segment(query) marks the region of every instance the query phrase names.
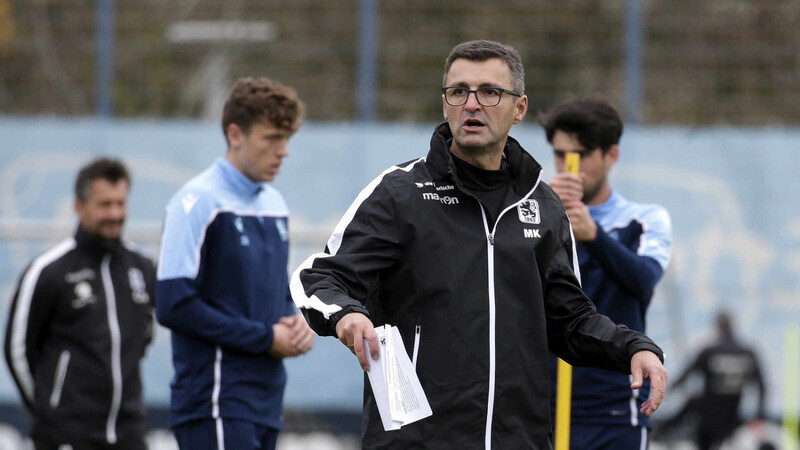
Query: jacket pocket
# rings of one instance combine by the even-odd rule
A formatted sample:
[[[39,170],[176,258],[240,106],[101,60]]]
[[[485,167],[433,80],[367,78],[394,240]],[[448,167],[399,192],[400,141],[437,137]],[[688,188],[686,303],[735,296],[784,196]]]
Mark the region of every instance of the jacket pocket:
[[[50,407],[53,409],[57,408],[60,402],[62,392],[70,358],[70,352],[67,350],[63,350],[59,358],[54,377],[53,389],[50,398]]]

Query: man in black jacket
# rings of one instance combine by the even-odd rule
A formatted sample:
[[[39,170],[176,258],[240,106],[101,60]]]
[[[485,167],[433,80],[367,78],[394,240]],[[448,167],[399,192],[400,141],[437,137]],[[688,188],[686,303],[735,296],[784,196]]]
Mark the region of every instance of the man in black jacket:
[[[743,422],[739,414],[741,398],[748,386],[755,387],[757,394],[757,408],[754,420],[759,421],[765,418],[766,389],[757,355],[754,350],[736,337],[730,315],[721,311],[716,316],[717,339],[702,349],[691,364],[678,376],[672,387],[678,388],[694,375],[701,375],[703,388],[702,392],[689,399],[680,414],[676,415],[665,427],[671,427],[676,422],[692,418],[696,427],[696,442],[700,450],[706,450],[718,448],[730,437]]]
[[[553,444],[550,430],[548,348],[569,362],[632,373],[634,389],[649,376],[655,396],[641,407],[649,416],[663,399],[666,376],[661,349],[642,334],[617,325],[597,313],[580,288],[570,223],[556,193],[540,180],[541,166],[507,133],[526,116],[528,104],[521,61],[515,49],[492,41],[472,41],[456,46],[446,61],[442,101],[446,121],[435,129],[427,157],[389,168],[364,189],[336,227],[323,253],[313,255],[294,272],[291,288],[294,299],[318,334],[336,336],[355,353],[364,371],[379,352],[374,325],[390,324],[398,326],[434,415],[394,431],[384,431],[372,392],[366,382],[362,433],[364,448],[522,448],[547,449]]]
[[[139,368],[140,361],[152,336],[155,269],[150,260],[121,240],[130,181],[127,169],[120,161],[100,158],[83,167],[78,173],[75,189],[75,208],[81,220],[75,236],[65,240],[35,259],[23,273],[12,303],[5,341],[5,357],[25,404],[34,417],[32,436],[36,449],[101,449],[144,450],[145,419]]]

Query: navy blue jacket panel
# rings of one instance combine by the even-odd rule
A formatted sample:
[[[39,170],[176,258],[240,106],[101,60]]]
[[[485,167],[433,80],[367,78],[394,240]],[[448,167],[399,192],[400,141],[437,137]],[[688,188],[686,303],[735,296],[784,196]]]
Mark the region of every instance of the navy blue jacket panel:
[[[598,226],[597,238],[591,242],[577,242],[577,249],[582,288],[595,305],[599,313],[607,316],[614,322],[644,333],[646,313],[652,299],[655,288],[669,262],[671,254],[671,222],[667,212],[662,206],[641,204],[627,200],[613,190],[611,197],[601,205],[587,207]],[[631,376],[605,370],[575,367],[573,371],[572,402],[572,423],[651,426],[647,417],[638,411],[650,395],[650,380],[645,380],[643,387],[637,390],[630,389]],[[551,357],[551,370],[554,377],[556,370],[555,357]],[[552,388],[555,394],[555,382]]]

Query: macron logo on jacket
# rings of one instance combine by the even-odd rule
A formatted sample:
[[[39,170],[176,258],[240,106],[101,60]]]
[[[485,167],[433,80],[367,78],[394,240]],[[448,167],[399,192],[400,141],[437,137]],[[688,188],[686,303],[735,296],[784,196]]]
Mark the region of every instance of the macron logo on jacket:
[[[192,209],[199,199],[196,195],[190,192],[184,196],[181,200],[185,214],[189,214]]]

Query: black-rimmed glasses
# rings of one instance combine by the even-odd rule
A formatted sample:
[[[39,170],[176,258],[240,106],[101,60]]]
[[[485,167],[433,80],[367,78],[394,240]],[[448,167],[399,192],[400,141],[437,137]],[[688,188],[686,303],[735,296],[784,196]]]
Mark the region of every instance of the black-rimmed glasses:
[[[485,87],[472,90],[457,86],[442,87],[442,92],[447,103],[452,106],[463,106],[467,101],[470,93],[474,93],[479,104],[486,107],[490,107],[498,105],[501,99],[503,93],[518,97],[521,97],[521,94],[506,89],[494,87]]]

